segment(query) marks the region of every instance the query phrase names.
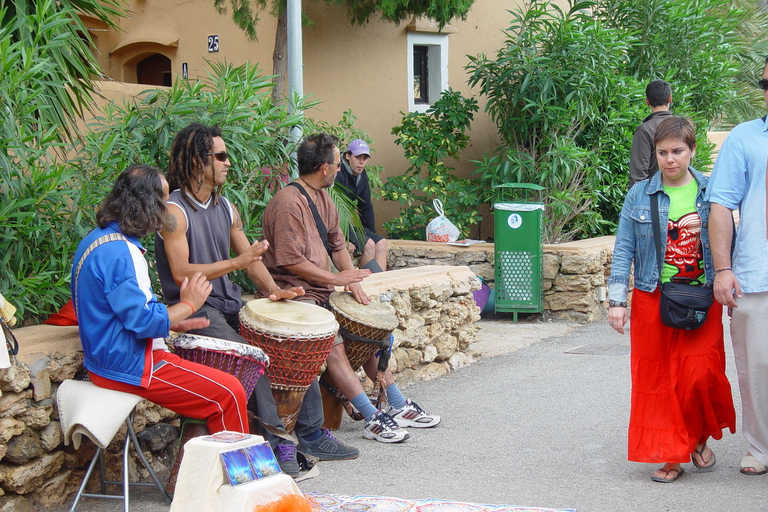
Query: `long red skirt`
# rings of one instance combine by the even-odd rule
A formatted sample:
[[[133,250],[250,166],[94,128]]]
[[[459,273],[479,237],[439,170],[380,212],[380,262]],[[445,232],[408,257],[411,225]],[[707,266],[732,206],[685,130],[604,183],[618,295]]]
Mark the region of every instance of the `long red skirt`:
[[[630,337],[631,341],[631,374],[632,382],[631,409],[628,436],[628,460],[651,463],[683,463],[688,461],[697,444],[702,443],[710,437],[720,440],[724,427],[734,433],[736,421],[730,384],[725,374],[725,361],[722,318],[722,306],[716,302],[711,307],[705,324],[698,329],[689,331],[667,327],[660,321],[659,304],[659,289],[651,293],[635,289],[632,298]]]

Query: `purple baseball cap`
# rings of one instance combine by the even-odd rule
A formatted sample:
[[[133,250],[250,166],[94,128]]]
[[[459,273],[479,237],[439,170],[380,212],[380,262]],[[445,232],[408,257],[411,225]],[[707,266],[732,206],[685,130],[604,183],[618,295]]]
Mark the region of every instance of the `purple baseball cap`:
[[[360,139],[356,139],[349,144],[347,150],[349,152],[356,156],[363,154],[370,156],[370,150],[368,144],[364,141]]]

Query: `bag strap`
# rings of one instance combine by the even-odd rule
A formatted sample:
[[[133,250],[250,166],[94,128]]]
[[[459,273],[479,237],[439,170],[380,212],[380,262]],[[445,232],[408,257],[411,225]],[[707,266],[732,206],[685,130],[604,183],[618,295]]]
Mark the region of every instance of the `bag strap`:
[[[303,187],[294,181],[288,184],[290,186],[295,186],[307,200],[315,221],[318,232],[325,248],[329,256],[332,256],[332,251],[328,244],[327,237],[327,229],[319,213],[315,204]]]
[[[659,220],[658,199],[658,193],[653,193],[650,198],[651,206],[651,215],[654,238],[658,261],[659,277],[659,283],[661,283],[661,275],[663,267],[663,260],[661,246],[661,240]]]
[[[433,207],[439,216],[444,216],[444,212],[443,207],[441,200],[436,198],[437,199],[433,199]]]
[[[73,296],[72,298],[76,316],[78,316],[77,288],[78,282],[79,274],[85,260],[91,253],[94,250],[99,246],[112,241],[124,241],[128,242],[127,238],[121,233],[111,233],[102,236],[93,241],[83,253],[75,268],[75,271],[73,287]]]

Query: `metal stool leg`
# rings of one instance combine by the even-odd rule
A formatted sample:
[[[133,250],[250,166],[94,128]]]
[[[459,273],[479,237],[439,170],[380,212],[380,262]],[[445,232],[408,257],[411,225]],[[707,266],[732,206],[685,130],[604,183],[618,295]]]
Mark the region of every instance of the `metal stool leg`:
[[[149,473],[156,487],[169,505],[173,500],[167,492],[152,468],[144,456],[132,425],[135,409],[134,409],[126,420],[127,424],[128,436],[132,442],[135,450],[142,463]],[[150,484],[142,484],[145,485],[152,485]]]
[[[69,512],[74,512],[80,499],[84,494],[85,488],[96,464],[103,456],[103,450],[99,447],[97,447],[97,450],[90,464],[79,489],[76,495],[75,499],[71,508]],[[102,472],[101,479],[102,483],[102,487],[104,487],[104,477]],[[103,471],[103,465],[102,468]]]
[[[132,424],[135,413],[135,407],[126,419],[127,430],[123,450],[122,482],[106,480],[104,449],[98,447],[76,496],[73,504],[69,512],[75,512],[78,503],[82,497],[120,499],[124,500],[124,511],[129,512],[129,485],[155,486],[161,493],[167,504],[170,504],[172,500],[142,452]],[[131,443],[140,460],[149,473],[154,483],[129,482],[129,450]],[[100,468],[100,494],[85,493],[84,490],[98,461]],[[106,484],[113,485],[122,485],[123,491],[122,495],[111,495],[106,493]]]

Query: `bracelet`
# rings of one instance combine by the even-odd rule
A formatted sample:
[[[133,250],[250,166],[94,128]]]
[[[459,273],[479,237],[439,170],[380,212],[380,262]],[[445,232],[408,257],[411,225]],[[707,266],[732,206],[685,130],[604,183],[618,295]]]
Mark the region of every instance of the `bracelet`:
[[[732,268],[730,267],[722,267],[724,268],[716,269],[714,272],[715,275],[723,271],[732,271]]]
[[[191,308],[192,309],[192,313],[190,314],[194,314],[196,311],[196,310],[192,304],[184,300],[181,300],[180,303],[185,304]]]
[[[611,300],[609,300],[609,308],[616,307],[628,308],[627,307],[627,303],[626,301],[622,302]]]

